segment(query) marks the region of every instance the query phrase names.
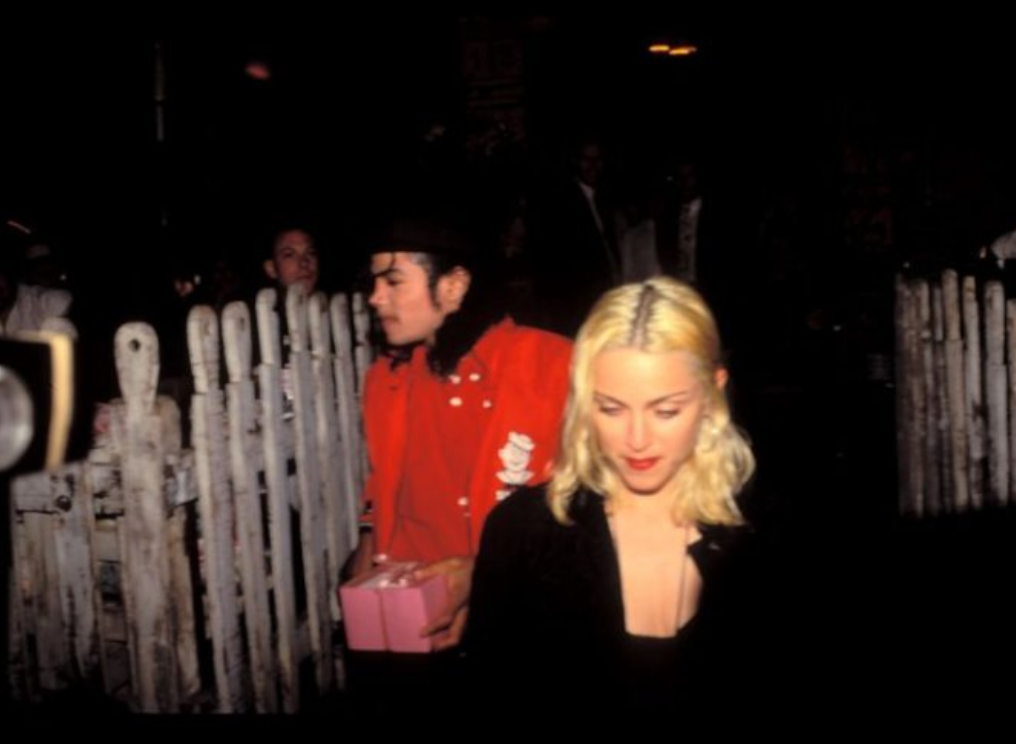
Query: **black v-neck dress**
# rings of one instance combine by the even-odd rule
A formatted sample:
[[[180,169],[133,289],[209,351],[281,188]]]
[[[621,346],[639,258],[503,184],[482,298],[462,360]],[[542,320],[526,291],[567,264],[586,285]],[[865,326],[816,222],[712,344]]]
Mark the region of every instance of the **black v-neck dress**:
[[[699,526],[702,537],[688,547],[703,579],[703,591],[696,616],[673,638],[634,637],[625,630],[619,566],[600,495],[585,491],[577,493],[570,512],[575,524],[563,526],[552,517],[542,486],[518,490],[491,513],[486,523],[475,568],[465,649],[471,672],[470,694],[479,705],[507,698],[543,699],[585,706],[606,705],[616,708],[667,708],[711,696],[710,686],[721,681],[738,658],[737,610],[725,591],[725,578],[748,542],[746,528]]]

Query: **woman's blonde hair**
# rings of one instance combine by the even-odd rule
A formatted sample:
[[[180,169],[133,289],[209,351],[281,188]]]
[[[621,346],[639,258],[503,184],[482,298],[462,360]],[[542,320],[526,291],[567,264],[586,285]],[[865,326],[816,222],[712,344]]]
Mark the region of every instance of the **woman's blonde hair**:
[[[676,479],[675,520],[707,524],[737,524],[744,521],[734,499],[754,471],[755,460],[747,440],[731,420],[726,394],[717,381],[717,372],[723,369],[720,340],[714,317],[700,294],[686,284],[662,276],[642,282],[621,286],[601,296],[578,333],[571,364],[570,387],[565,414],[560,452],[548,490],[549,505],[558,521],[569,524],[568,512],[573,496],[582,486],[609,498],[618,484],[601,451],[592,425],[593,399],[593,364],[599,353],[616,348],[632,348],[651,353],[686,352],[706,395],[706,414],[691,458],[681,466]]]

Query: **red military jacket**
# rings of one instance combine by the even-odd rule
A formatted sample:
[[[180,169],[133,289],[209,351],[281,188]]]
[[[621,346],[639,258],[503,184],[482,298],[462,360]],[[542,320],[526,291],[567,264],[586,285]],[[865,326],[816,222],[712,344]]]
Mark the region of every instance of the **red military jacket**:
[[[363,497],[373,510],[377,559],[431,561],[463,553],[476,554],[485,517],[496,504],[518,486],[545,480],[556,452],[568,384],[571,343],[559,335],[517,325],[508,318],[489,329],[446,380],[430,379],[427,385],[413,385],[413,375],[433,374],[425,370],[424,349],[419,347],[411,361],[392,370],[389,359],[378,360],[367,373],[364,396],[364,424],[371,470]],[[454,461],[468,464],[469,472],[449,479],[440,466],[441,457],[428,458],[410,447],[456,447]],[[449,418],[435,424],[434,429],[445,432],[442,440],[424,436],[410,442],[409,430],[427,429],[429,419],[410,419],[415,415],[441,416],[447,409]],[[403,482],[427,485],[408,494]],[[460,487],[451,483],[466,483],[464,494]],[[419,469],[407,474],[406,467]]]

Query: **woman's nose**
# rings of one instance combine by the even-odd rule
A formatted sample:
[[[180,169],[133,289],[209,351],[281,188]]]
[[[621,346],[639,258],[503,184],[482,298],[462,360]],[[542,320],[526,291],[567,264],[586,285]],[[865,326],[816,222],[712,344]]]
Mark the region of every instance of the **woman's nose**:
[[[628,428],[628,444],[631,449],[635,451],[639,451],[645,448],[648,444],[648,433],[646,421],[644,416],[634,412],[629,419]]]

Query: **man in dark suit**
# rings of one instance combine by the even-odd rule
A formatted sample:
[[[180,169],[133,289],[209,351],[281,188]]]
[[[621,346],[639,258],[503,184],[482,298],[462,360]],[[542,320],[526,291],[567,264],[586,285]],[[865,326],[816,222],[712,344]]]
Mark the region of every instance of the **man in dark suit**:
[[[584,138],[576,146],[571,163],[571,176],[550,193],[545,200],[534,205],[532,229],[537,269],[537,292],[547,313],[550,328],[566,335],[574,335],[594,302],[603,292],[620,283],[620,265],[615,230],[614,207],[604,183],[604,153],[599,141]]]

